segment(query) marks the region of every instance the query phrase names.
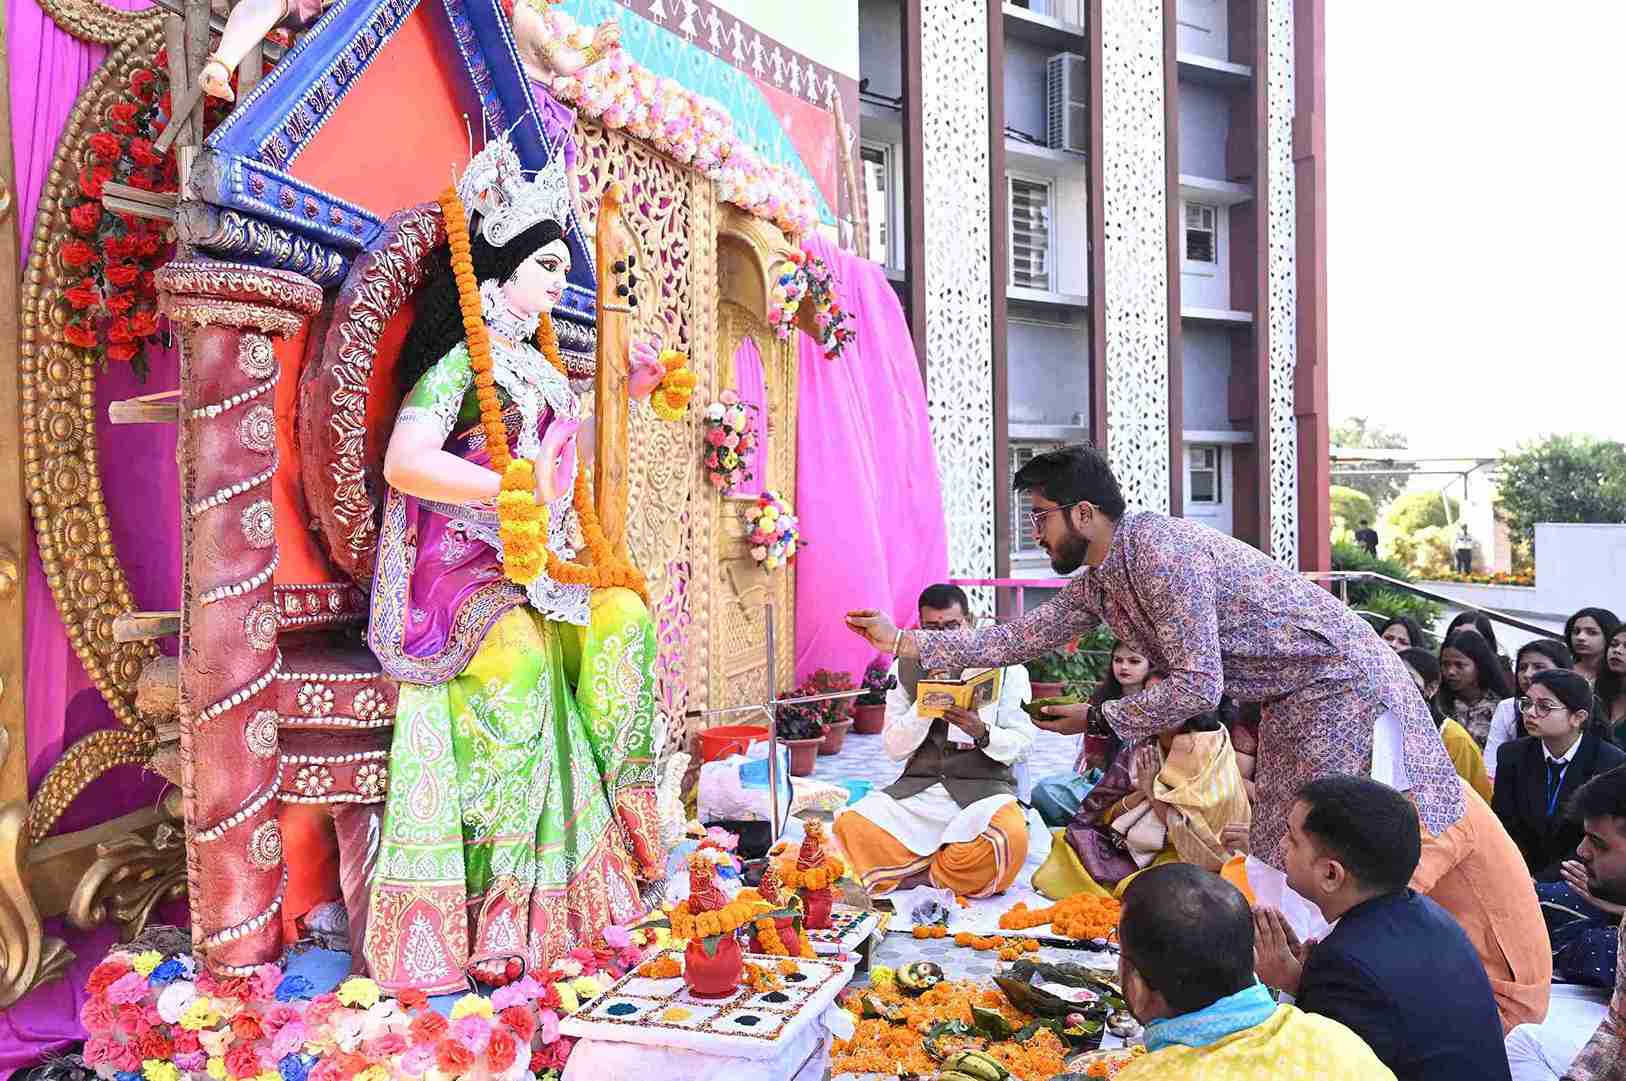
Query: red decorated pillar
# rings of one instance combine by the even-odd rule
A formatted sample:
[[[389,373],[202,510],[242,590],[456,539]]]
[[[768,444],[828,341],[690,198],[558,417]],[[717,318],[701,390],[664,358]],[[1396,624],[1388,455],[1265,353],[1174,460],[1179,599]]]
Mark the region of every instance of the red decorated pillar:
[[[271,485],[279,466],[274,406],[279,367],[270,336],[293,337],[322,306],[321,289],[297,274],[231,264],[175,261],[157,272],[162,311],[183,332],[179,445],[183,506],[183,553],[180,698],[182,783],[188,839],[188,872],[194,951],[216,973],[236,973],[280,957],[280,910],[287,875],[278,823],[278,751],[274,683],[281,664],[272,581],[278,559]]]

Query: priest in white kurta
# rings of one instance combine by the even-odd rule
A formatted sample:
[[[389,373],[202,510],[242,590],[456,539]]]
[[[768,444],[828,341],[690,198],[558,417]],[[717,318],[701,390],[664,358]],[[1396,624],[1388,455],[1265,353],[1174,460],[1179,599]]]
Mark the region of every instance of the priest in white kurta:
[[[905,763],[902,776],[887,789],[873,793],[836,818],[834,831],[859,879],[871,896],[883,895],[899,887],[927,883],[966,897],[987,897],[1006,890],[1026,859],[1028,837],[1015,768],[1023,761],[1038,732],[1020,705],[1032,697],[1026,668],[1016,665],[1000,672],[997,699],[977,711],[953,710],[941,719],[920,716],[908,672],[888,694],[883,743],[889,758]]]

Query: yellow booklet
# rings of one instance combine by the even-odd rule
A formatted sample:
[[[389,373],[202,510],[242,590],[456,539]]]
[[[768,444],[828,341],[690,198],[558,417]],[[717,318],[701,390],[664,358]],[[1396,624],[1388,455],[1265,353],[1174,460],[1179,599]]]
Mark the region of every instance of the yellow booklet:
[[[948,707],[956,707],[974,711],[997,701],[1000,693],[1002,670],[997,668],[964,669],[958,676],[942,673],[928,673],[919,680],[916,692],[917,712],[922,718],[941,718]]]

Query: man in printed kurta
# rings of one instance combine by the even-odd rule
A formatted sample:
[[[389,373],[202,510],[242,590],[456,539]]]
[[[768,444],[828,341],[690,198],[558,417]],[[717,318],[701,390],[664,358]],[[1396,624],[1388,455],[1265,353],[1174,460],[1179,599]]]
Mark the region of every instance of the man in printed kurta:
[[[1011,665],[1032,659],[1106,623],[1119,640],[1132,643],[1165,678],[1134,695],[1096,707],[1123,740],[1136,739],[1175,729],[1193,716],[1216,709],[1223,692],[1239,703],[1262,703],[1251,850],[1276,868],[1294,792],[1316,776],[1337,773],[1369,774],[1376,764],[1410,791],[1426,831],[1441,834],[1465,814],[1461,786],[1430,713],[1403,663],[1361,618],[1326,591],[1250,546],[1195,522],[1150,512],[1126,513],[1118,484],[1098,451],[1068,448],[1038,456],[1016,476],[1017,488],[1032,492],[1034,535],[1060,574],[1084,569],[1049,602],[1009,623],[953,633],[899,631],[882,612],[853,612],[848,621],[882,647],[920,658],[926,668]],[[1044,727],[1067,732],[1082,731],[1087,719],[1081,707],[1050,707],[1073,712]]]
[[[1545,1015],[1550,968],[1545,929],[1533,892],[1523,881],[1501,882],[1495,873],[1498,846],[1484,843],[1484,816],[1468,817],[1463,788],[1425,703],[1401,660],[1361,618],[1326,591],[1250,546],[1195,522],[1150,512],[1128,513],[1116,479],[1099,451],[1072,447],[1037,456],[1015,476],[1016,489],[1031,493],[1034,536],[1061,575],[1081,571],[1049,602],[1010,623],[954,633],[900,631],[886,614],[872,609],[849,613],[848,624],[878,646],[934,667],[1011,665],[1035,658],[1106,622],[1120,641],[1130,642],[1165,679],[1129,697],[1097,706],[1050,707],[1053,718],[1039,726],[1065,734],[1082,733],[1095,709],[1124,740],[1156,735],[1217,707],[1221,695],[1262,705],[1250,849],[1266,870],[1279,876],[1288,814],[1297,788],[1317,777],[1333,774],[1371,775],[1409,793],[1426,834],[1424,864],[1439,876],[1420,888],[1457,916],[1477,943],[1509,1025]],[[1512,963],[1491,936],[1473,933],[1498,912],[1520,946]],[[1496,893],[1489,900],[1466,884]],[[1447,849],[1431,860],[1430,845]]]

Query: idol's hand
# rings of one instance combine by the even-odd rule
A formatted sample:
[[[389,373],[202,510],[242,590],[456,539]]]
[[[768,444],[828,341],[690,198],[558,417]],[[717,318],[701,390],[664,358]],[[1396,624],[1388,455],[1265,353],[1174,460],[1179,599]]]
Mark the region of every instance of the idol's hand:
[[[645,399],[655,390],[665,375],[665,370],[659,359],[659,352],[654,345],[646,341],[635,341],[629,349],[629,396],[636,400]]]
[[[536,465],[536,496],[543,505],[552,503],[571,488],[576,468],[576,438],[581,422],[573,420],[554,420],[543,437],[541,450]]]
[[[229,82],[231,73],[223,62],[217,59],[210,59],[205,64],[199,75],[198,84],[205,94],[215,98],[230,101],[234,100],[234,95]]]

